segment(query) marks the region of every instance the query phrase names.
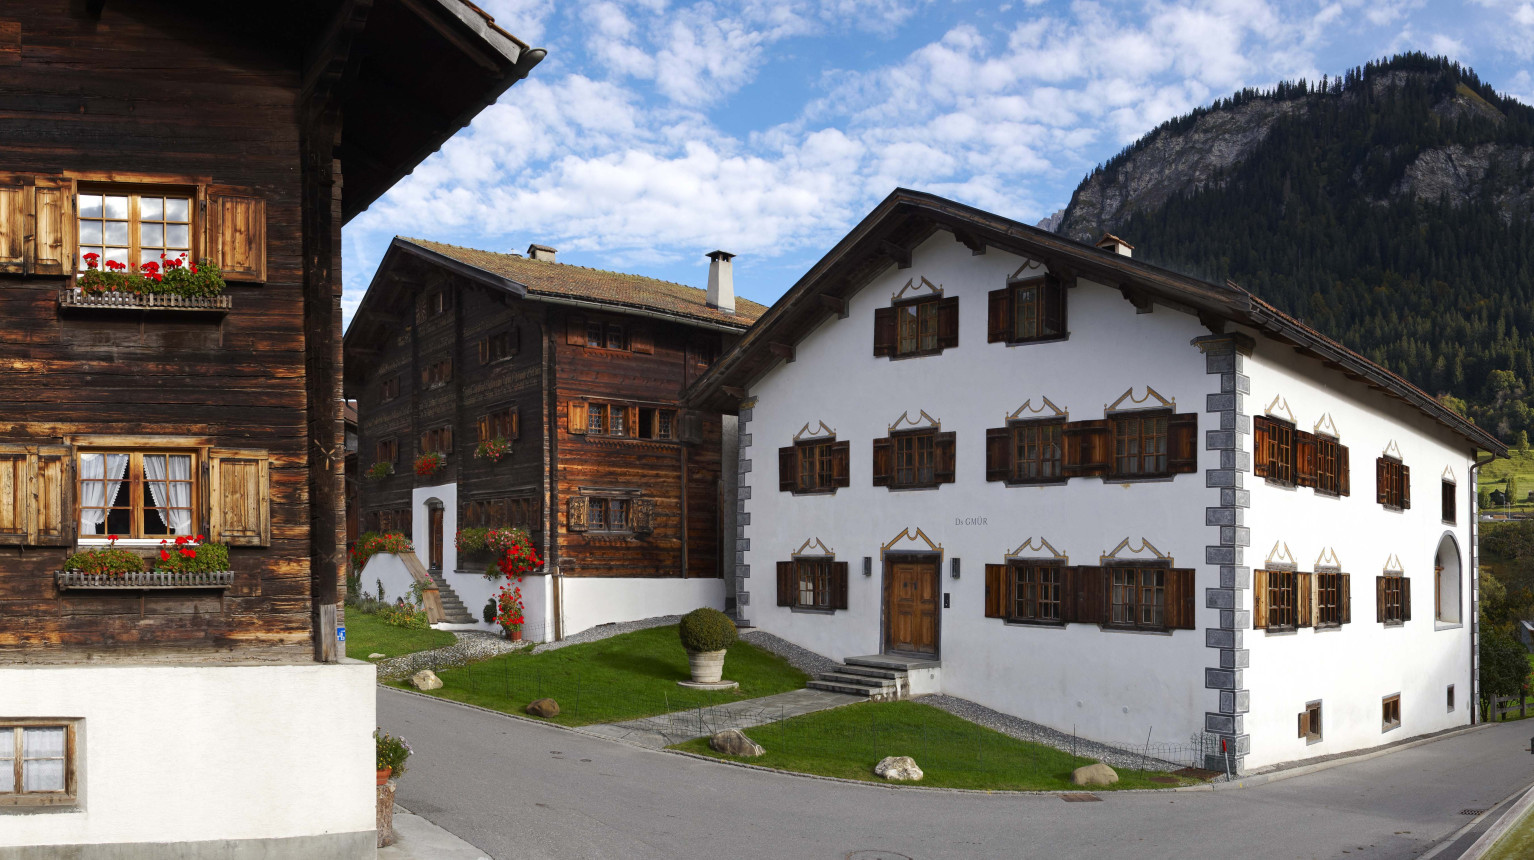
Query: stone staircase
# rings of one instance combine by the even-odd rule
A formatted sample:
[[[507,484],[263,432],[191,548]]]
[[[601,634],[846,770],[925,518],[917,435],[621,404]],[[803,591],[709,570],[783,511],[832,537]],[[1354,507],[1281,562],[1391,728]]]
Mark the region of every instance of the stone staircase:
[[[939,661],[886,655],[871,655],[863,657],[849,657],[835,670],[821,674],[807,684],[808,688],[863,696],[875,701],[888,701],[909,698],[911,694],[910,671],[920,669],[933,669],[940,666]]]
[[[449,586],[441,572],[429,569],[428,574],[438,590],[446,623],[461,624],[473,623],[480,620],[470,613],[456,594]]]

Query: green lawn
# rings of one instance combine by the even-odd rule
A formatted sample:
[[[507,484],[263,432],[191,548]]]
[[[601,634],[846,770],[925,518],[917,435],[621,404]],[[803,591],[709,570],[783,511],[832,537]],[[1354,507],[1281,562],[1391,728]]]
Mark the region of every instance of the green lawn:
[[[1487,507],[1486,512],[1494,513],[1505,511],[1534,511],[1534,505],[1525,501],[1529,492],[1534,492],[1534,450],[1523,452],[1511,450],[1508,458],[1495,460],[1483,467],[1479,472],[1478,487],[1489,493],[1494,490],[1506,491],[1508,478],[1517,475],[1519,487],[1518,486],[1519,503],[1505,507]]]
[[[1492,847],[1483,857],[1483,860],[1523,860],[1534,855],[1534,811],[1531,811],[1509,829]]]
[[[346,655],[351,658],[366,660],[369,654],[378,653],[391,657],[452,645],[457,639],[451,632],[429,629],[408,629],[386,623],[374,615],[365,614],[349,608],[345,615],[346,641]]]
[[[723,678],[740,682],[739,691],[714,693],[692,692],[675,684],[690,677],[686,654],[679,642],[676,625],[641,630],[548,652],[518,651],[437,673],[445,686],[429,694],[510,713],[524,714],[528,702],[549,696],[559,703],[562,713],[549,721],[569,726],[614,722],[760,697],[802,688],[808,678],[781,658],[740,641],[728,649]],[[409,688],[405,682],[392,683]]]
[[[788,771],[884,783],[872,770],[879,760],[888,755],[910,755],[924,771],[923,786],[992,790],[1081,790],[1070,781],[1073,769],[1094,762],[1044,745],[1022,741],[977,725],[936,708],[911,701],[859,703],[743,730],[765,749],[766,755],[741,761]],[[1112,788],[1164,788],[1193,782],[1158,772],[1117,770],[1120,780]],[[710,749],[704,737],[671,748],[722,758],[730,758]]]

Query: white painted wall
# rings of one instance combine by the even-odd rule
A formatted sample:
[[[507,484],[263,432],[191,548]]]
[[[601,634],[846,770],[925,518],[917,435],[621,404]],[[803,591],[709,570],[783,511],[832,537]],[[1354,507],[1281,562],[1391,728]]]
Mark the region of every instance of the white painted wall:
[[[1288,546],[1300,571],[1312,571],[1322,550],[1331,549],[1351,578],[1352,622],[1336,630],[1303,629],[1292,633],[1245,632],[1251,663],[1245,674],[1252,704],[1245,724],[1253,739],[1249,767],[1368,747],[1471,722],[1470,625],[1438,623],[1434,617],[1434,562],[1444,533],[1456,536],[1460,569],[1468,571],[1473,492],[1468,477],[1471,449],[1411,408],[1325,369],[1317,361],[1298,357],[1290,348],[1259,337],[1256,353],[1247,362],[1252,391],[1246,402],[1252,415],[1262,415],[1277,396],[1285,399],[1300,429],[1309,431],[1328,413],[1351,458],[1351,495],[1341,498],[1319,495],[1312,490],[1280,487],[1247,475],[1251,491],[1249,567],[1260,569],[1279,541]],[[1377,623],[1375,582],[1393,553],[1412,582],[1412,621],[1395,628]],[[1375,461],[1393,439],[1411,472],[1413,508],[1391,512],[1376,502]],[[1323,740],[1310,744],[1297,736],[1297,715],[1316,699],[1322,700]],[[1447,467],[1458,481],[1457,526],[1441,522],[1440,480]],[[1381,698],[1401,694],[1402,726],[1386,734],[1381,732]],[[1461,576],[1455,592],[1464,619],[1470,608],[1469,576]],[[1447,711],[1446,687],[1456,687],[1456,710]]]
[[[457,483],[446,483],[429,487],[415,487],[412,492],[412,540],[417,556],[424,566],[429,566],[430,554],[430,522],[428,502],[434,499],[440,501],[444,508],[443,570],[451,571],[457,568],[457,553],[455,543],[457,528]]]
[[[377,599],[380,582],[382,586],[384,599],[392,603],[403,597],[408,599],[413,578],[400,557],[393,553],[377,553],[370,557],[361,574],[361,585],[363,591]]]
[[[1217,611],[1203,607],[1203,589],[1217,585],[1217,569],[1203,564],[1204,549],[1218,534],[1204,523],[1204,507],[1218,504],[1218,490],[1206,488],[1203,469],[1218,467],[1218,453],[1200,450],[1199,472],[1156,483],[1108,484],[1097,478],[1077,478],[1062,486],[1015,488],[984,481],[984,433],[1025,402],[1047,397],[1075,420],[1096,419],[1129,388],[1142,398],[1147,385],[1200,419],[1200,441],[1211,426],[1204,397],[1218,390],[1218,377],[1205,373],[1205,358],[1189,341],[1209,333],[1190,315],[1164,309],[1141,315],[1116,290],[1084,282],[1069,292],[1069,340],[1016,346],[986,343],[987,296],[1024,262],[995,248],[978,257],[943,231],[914,250],[911,269],[889,269],[851,299],[848,319],[833,318],[796,344],[796,360],[772,370],[749,390],[756,403],[745,431],[751,438],[746,562],[750,565],[748,617],[754,625],[835,659],[880,652],[882,586],[881,547],[905,529],[920,529],[944,550],[941,584],[952,604],[939,616],[943,691],[1088,738],[1144,744],[1149,730],[1156,741],[1183,742],[1203,728],[1203,713],[1217,709],[1217,694],[1204,688],[1204,667],[1217,664],[1218,652],[1205,648],[1203,628],[1217,625]],[[1030,539],[1044,538],[1074,564],[1096,564],[1123,539],[1148,540],[1181,567],[1197,569],[1197,629],[1165,634],[1113,632],[1078,623],[1062,628],[1030,627],[984,618],[984,568]],[[960,300],[960,346],[936,356],[893,361],[872,356],[874,314],[910,279],[924,276]],[[935,490],[897,491],[871,486],[871,445],[905,411],[914,417],[922,409],[957,434],[957,482]],[[850,565],[849,609],[829,616],[776,607],[775,564],[817,537]],[[822,421],[851,444],[850,485],[831,496],[798,496],[778,491],[777,453],[805,425]],[[961,578],[950,579],[950,560],[961,559]],[[863,557],[873,557],[873,576],[862,576]]]
[[[604,623],[629,621],[667,615],[680,615],[702,606],[723,610],[726,580],[718,578],[689,578],[563,577],[562,581],[563,633],[568,636]]]
[[[79,807],[71,810],[0,815],[0,846],[266,839],[368,831],[375,827],[375,668],[350,660],[339,664],[174,667],[164,666],[0,666],[0,717],[82,717],[79,733]]]

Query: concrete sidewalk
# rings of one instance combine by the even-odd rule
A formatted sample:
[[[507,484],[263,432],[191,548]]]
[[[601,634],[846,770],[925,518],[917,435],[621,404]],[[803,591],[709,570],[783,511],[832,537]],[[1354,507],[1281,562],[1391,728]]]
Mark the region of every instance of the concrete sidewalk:
[[[378,860],[490,860],[489,855],[435,824],[396,805],[393,822],[397,840],[395,844],[379,849],[377,853]]]
[[[868,701],[865,697],[806,688],[770,696],[713,706],[692,711],[675,712],[641,719],[608,724],[596,724],[575,728],[577,732],[625,742],[653,749],[658,749],[731,728],[747,728],[845,705]]]

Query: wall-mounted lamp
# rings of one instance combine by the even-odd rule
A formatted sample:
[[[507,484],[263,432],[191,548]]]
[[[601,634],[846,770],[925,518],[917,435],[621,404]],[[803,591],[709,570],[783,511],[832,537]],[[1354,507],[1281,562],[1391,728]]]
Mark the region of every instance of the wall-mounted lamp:
[[[957,556],[951,559],[951,578],[956,580],[960,578],[960,560]]]
[[[862,573],[866,577],[872,577],[872,558],[867,556],[863,557]]]

